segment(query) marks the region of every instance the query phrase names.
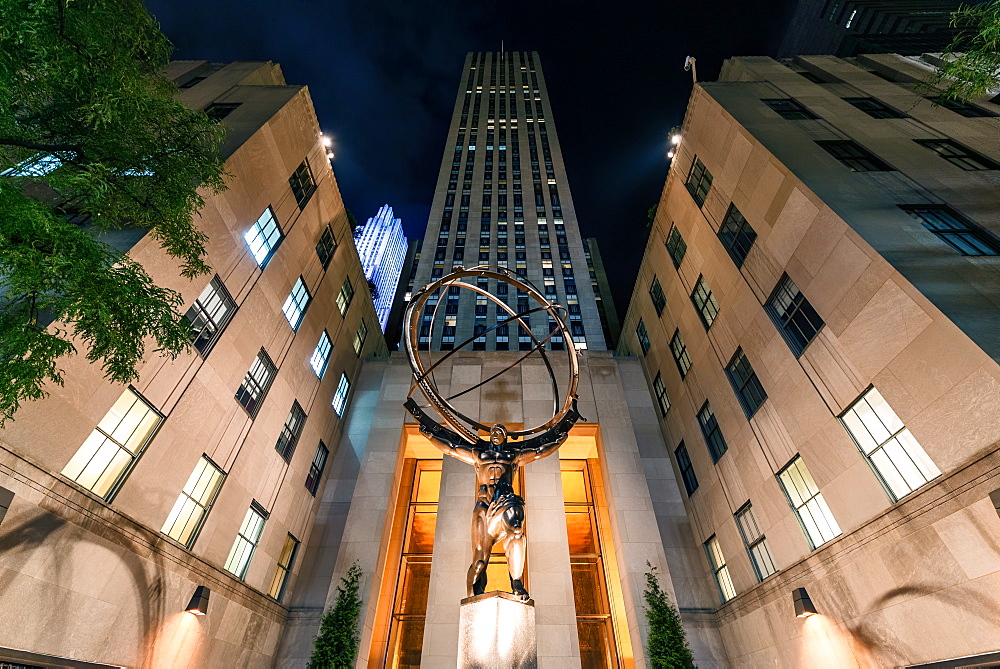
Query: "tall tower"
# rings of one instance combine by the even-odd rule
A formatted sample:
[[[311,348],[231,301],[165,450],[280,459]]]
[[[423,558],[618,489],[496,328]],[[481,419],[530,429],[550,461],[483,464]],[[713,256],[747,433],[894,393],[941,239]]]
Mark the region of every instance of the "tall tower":
[[[394,217],[392,208],[387,204],[381,207],[376,216],[368,219],[366,225],[357,227],[355,231],[355,242],[367,280],[375,286],[376,292],[373,299],[381,330],[385,332],[400,275],[407,252],[407,239],[403,232],[400,219]]]
[[[420,287],[459,266],[494,265],[511,268],[531,281],[552,300],[567,307],[569,325],[577,348],[606,349],[599,313],[587,267],[584,250],[539,59],[536,52],[468,53],[465,63],[425,236],[422,262],[417,269],[415,285]],[[434,350],[450,350],[478,333],[484,333],[471,344],[474,350],[530,350],[533,345],[530,337],[513,324],[493,327],[507,316],[465,290],[460,296],[457,289],[437,298],[446,300],[443,320],[439,318],[431,333],[431,314],[423,314],[419,344]],[[528,307],[528,296],[502,293],[498,296],[519,312]],[[548,336],[550,325],[536,314],[529,321],[536,338]],[[549,345],[558,349],[566,344],[554,336]],[[483,287],[497,289],[483,280]]]

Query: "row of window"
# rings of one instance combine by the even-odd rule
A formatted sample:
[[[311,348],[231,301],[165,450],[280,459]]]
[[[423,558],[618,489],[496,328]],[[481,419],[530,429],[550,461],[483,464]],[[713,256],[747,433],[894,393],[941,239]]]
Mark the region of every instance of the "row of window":
[[[847,97],[841,99],[870,116],[877,119],[900,118],[910,118],[907,114],[873,97]],[[773,98],[760,100],[768,107],[787,120],[813,120],[821,118],[794,98]],[[959,101],[940,98],[931,98],[933,102],[966,117],[994,117],[998,115],[972,104]]]

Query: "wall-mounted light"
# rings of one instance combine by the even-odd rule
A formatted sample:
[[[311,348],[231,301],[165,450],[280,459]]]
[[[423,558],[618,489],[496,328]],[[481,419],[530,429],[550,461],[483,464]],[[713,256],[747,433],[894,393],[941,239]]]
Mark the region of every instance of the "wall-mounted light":
[[[14,495],[13,491],[0,487],[0,522],[2,522],[7,512],[11,505]]]
[[[205,586],[197,586],[196,590],[189,603],[186,609],[187,612],[200,616],[206,614],[210,595],[210,589]]]
[[[332,146],[332,138],[323,134],[320,135],[323,146],[328,148]]]
[[[1000,489],[992,491],[989,496],[999,517],[1000,515]],[[2,500],[0,500],[0,504],[2,504]]]
[[[805,588],[796,588],[793,592],[793,604],[796,617],[803,618],[816,614],[817,612]]]

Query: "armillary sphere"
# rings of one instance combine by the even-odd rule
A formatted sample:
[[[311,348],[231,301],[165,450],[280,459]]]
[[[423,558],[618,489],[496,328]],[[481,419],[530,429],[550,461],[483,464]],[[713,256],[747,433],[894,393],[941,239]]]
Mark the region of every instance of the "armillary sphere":
[[[572,337],[564,321],[565,308],[550,301],[529,281],[506,268],[486,266],[478,266],[469,269],[461,268],[425,286],[413,295],[405,315],[406,328],[404,342],[407,355],[414,374],[414,382],[410,389],[410,395],[418,387],[434,409],[449,426],[470,443],[476,443],[478,430],[489,432],[491,426],[461,412],[452,405],[451,401],[492,381],[515,367],[532,354],[539,353],[548,372],[553,394],[552,418],[537,426],[508,432],[509,437],[518,438],[542,432],[554,426],[567,414],[577,394],[579,378],[579,363]],[[508,316],[483,332],[475,333],[433,362],[421,356],[419,344],[420,321],[427,305],[433,296],[445,296],[451,287],[467,289],[492,301]],[[433,372],[451,356],[497,328],[511,323],[516,324],[529,334],[533,343],[532,348],[502,370],[477,384],[445,397],[438,391]],[[510,285],[528,295],[536,303],[530,308],[518,313],[502,300],[476,284],[462,281],[467,278],[490,279]],[[565,395],[560,395],[559,387],[553,367],[546,353],[545,346],[555,335],[561,335],[565,344],[569,372]],[[536,313],[545,313],[553,324],[547,336],[540,339],[532,333],[527,318]],[[436,298],[431,311],[430,332],[434,332],[434,322],[443,299]]]

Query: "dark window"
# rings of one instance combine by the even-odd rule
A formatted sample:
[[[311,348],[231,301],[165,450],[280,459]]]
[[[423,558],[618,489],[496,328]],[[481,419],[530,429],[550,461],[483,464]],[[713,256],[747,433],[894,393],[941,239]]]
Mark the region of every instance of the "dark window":
[[[328,458],[329,452],[322,439],[318,446],[312,462],[305,482],[305,486],[310,493],[315,496]]]
[[[204,111],[210,120],[214,122],[220,122],[229,116],[234,110],[240,106],[240,103],[211,103]]]
[[[682,379],[686,376],[692,365],[692,361],[678,329],[676,329],[670,344],[672,354]]]
[[[956,141],[955,140],[914,140],[919,144],[937,153],[950,163],[966,171],[996,170],[1000,169],[1000,165],[986,157],[971,150]]]
[[[827,83],[824,79],[813,73],[808,71],[798,71],[797,73],[801,76],[814,83],[818,84],[822,84]]]
[[[684,442],[682,441],[675,450],[674,454],[688,498],[690,497],[699,485],[695,474],[694,469]]]
[[[742,266],[757,236],[755,231],[735,206],[732,203],[718,232],[718,237],[738,268]]]
[[[187,89],[191,88],[208,78],[207,76],[195,76],[190,78],[183,83],[178,86],[182,89]]]
[[[712,458],[713,462],[717,462],[727,450],[727,444],[722,434],[721,430],[708,402],[706,401],[697,416],[700,427]]]
[[[237,400],[251,416],[255,417],[268,391],[277,371],[275,366],[263,348],[261,348],[256,358],[251,366],[235,396]]]
[[[316,251],[324,270],[328,268],[330,263],[337,248],[337,244],[330,225],[326,225],[316,246]]]
[[[935,98],[931,100],[939,105],[955,112],[964,117],[995,117],[997,114],[975,105],[957,100],[939,98]]]
[[[649,290],[650,297],[656,310],[657,316],[661,316],[665,307],[666,301],[662,288],[655,274]]]
[[[312,174],[307,161],[303,161],[293,174],[289,179],[289,183],[300,210],[304,208],[312,195],[316,189]]]
[[[855,172],[882,171],[890,171],[894,169],[858,144],[850,140],[829,140],[825,141],[817,141],[817,144],[851,170]]]
[[[203,357],[207,356],[236,310],[236,304],[230,295],[219,277],[215,276],[202,292],[192,306],[185,315],[190,325],[192,344]]]
[[[666,416],[671,404],[664,385],[661,374],[658,372],[654,380],[653,385],[654,390],[658,406],[660,410],[661,416]]]
[[[726,368],[726,373],[733,388],[748,419],[754,415],[762,403],[767,399],[767,395],[747,358],[741,349],[737,349],[732,359]]]
[[[762,99],[762,102],[786,120],[807,120],[820,118],[810,111],[794,99]]]
[[[709,191],[713,178],[699,158],[695,158],[694,163],[688,176],[686,183],[686,187],[700,208],[703,205]]]
[[[647,354],[650,348],[650,342],[646,328],[641,318],[636,327],[636,333],[638,341],[644,355]]]
[[[1000,255],[1000,243],[988,233],[982,230],[948,207],[940,205],[903,206],[905,211],[918,220],[941,240],[963,255],[975,256],[986,255]]]
[[[302,431],[306,419],[306,415],[297,401],[293,401],[293,404],[291,408],[275,446],[276,450],[286,462],[290,461]]]
[[[855,97],[853,98],[844,98],[844,101],[848,103],[872,117],[880,119],[893,118],[907,118],[907,115],[899,111],[872,97]]]
[[[671,258],[675,268],[679,268],[686,252],[687,246],[675,224],[669,232],[665,245]]]
[[[700,275],[691,297],[692,301],[706,330],[710,328],[717,316],[719,311],[719,306],[703,277]]]
[[[782,334],[792,351],[798,358],[825,323],[794,283],[787,275],[783,275],[764,307]]]

